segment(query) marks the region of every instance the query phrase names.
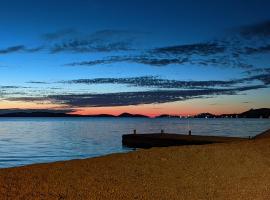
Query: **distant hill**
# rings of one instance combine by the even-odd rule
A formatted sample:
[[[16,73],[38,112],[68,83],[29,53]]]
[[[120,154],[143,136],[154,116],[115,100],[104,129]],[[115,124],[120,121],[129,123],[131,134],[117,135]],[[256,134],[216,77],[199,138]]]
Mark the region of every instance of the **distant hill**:
[[[193,117],[196,118],[215,118],[218,116],[210,113],[201,113]]]
[[[137,114],[123,113],[117,116],[118,117],[125,117],[138,118],[138,117],[145,118],[150,118],[148,116]]]
[[[270,116],[270,109],[268,108],[262,108],[260,109],[252,109],[248,111],[244,112],[240,114],[240,117],[249,118],[269,118]]]

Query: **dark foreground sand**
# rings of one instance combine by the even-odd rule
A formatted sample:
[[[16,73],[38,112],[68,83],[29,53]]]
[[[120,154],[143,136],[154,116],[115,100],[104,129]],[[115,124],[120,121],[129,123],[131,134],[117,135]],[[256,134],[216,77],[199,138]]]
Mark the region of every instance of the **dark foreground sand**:
[[[168,199],[258,199],[270,199],[270,138],[264,138],[234,143],[176,147],[162,148],[156,148],[123,154],[116,154],[103,157],[81,160],[77,160],[47,164],[42,164],[16,168],[4,169],[0,169],[0,200],[9,199],[71,199],[75,200],[80,199],[153,199],[157,200]]]

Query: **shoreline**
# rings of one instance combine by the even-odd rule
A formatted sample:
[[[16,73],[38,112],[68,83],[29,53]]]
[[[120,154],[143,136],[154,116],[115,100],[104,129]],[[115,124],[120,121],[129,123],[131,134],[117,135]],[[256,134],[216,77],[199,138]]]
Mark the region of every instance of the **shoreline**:
[[[99,157],[66,161],[60,161],[52,163],[35,164],[19,167],[0,169],[0,199],[269,199],[270,193],[270,140],[269,135],[264,133],[264,138],[238,142],[204,145],[154,148],[148,149],[142,149],[126,153],[117,153]]]

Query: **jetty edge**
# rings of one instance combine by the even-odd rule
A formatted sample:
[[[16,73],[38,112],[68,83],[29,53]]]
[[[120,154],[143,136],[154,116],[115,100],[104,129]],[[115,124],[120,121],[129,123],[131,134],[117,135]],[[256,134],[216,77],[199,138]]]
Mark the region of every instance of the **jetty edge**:
[[[267,130],[261,133],[256,135],[255,137],[254,135],[254,139],[259,139],[270,138],[270,129]]]
[[[126,134],[122,135],[122,145],[127,147],[134,148],[141,148],[162,147],[174,146],[191,145],[200,145],[217,143],[234,142],[248,140],[252,138],[237,137],[217,136],[192,135],[179,134],[169,133],[164,133],[162,130],[161,133],[150,133],[138,134],[135,132],[132,134]]]

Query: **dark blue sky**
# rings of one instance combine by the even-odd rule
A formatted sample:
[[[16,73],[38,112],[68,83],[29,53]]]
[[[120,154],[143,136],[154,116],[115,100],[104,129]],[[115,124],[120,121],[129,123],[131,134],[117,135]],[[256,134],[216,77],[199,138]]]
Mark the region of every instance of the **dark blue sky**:
[[[108,112],[115,113],[119,110],[134,111],[152,114],[165,112],[184,113],[194,113],[207,110],[218,113],[226,110],[239,111],[254,107],[269,107],[269,72],[270,62],[269,58],[270,48],[270,1],[232,0],[220,1],[209,0],[193,1],[176,0],[158,1],[127,1],[122,0],[110,1],[29,1],[0,1],[0,8],[0,99],[0,109],[19,108],[68,108],[76,110],[82,110],[86,113]],[[95,94],[108,94],[106,101]]]
[[[228,29],[242,25],[257,23],[262,21],[269,20],[269,13],[270,1],[253,1],[247,0],[237,1],[229,0],[223,1],[219,0],[183,1],[176,0],[160,1],[145,1],[141,0],[133,1],[118,0],[114,1],[100,1],[96,0],[88,1],[27,1],[1,1],[0,14],[0,20],[4,37],[8,42],[17,41],[21,39],[30,39],[29,43],[34,39],[38,39],[39,34],[69,28],[74,28],[80,31],[87,32],[106,29],[121,29],[146,32],[161,37],[172,42],[181,42],[186,43],[203,40],[212,36],[218,36]],[[13,33],[19,38],[13,38]]]

